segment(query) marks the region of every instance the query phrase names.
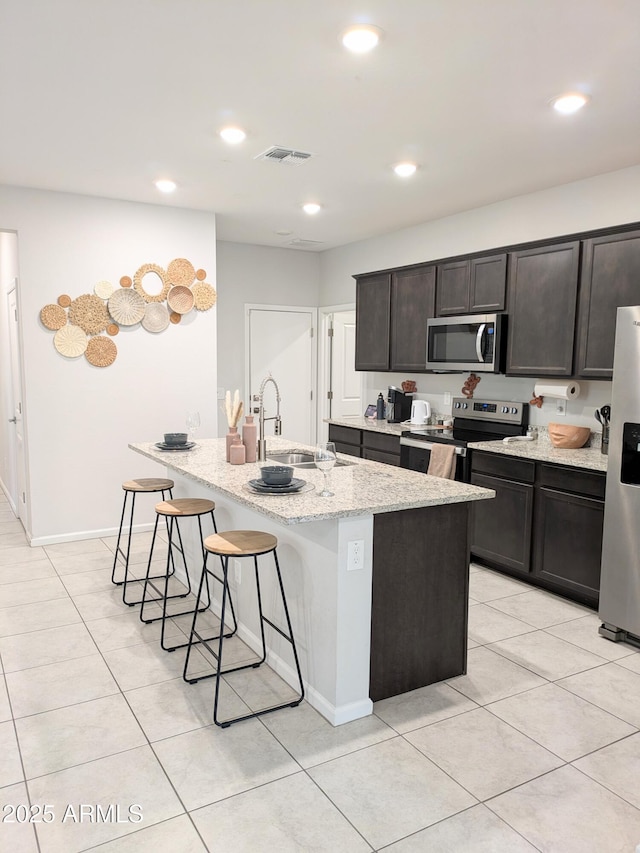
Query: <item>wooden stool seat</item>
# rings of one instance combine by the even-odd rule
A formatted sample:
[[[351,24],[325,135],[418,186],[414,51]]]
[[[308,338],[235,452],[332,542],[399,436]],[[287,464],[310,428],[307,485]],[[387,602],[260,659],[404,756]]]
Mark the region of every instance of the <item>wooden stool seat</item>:
[[[133,480],[125,481],[122,485],[123,490],[133,492],[153,492],[173,489],[174,483],[172,480],[163,478],[141,478]]]
[[[204,549],[210,553],[222,556],[230,556],[234,557],[264,554],[274,550],[277,546],[277,537],[261,531],[243,530],[231,530],[211,535],[204,540]]]
[[[170,517],[188,517],[200,515],[211,512],[215,509],[215,502],[206,499],[192,498],[177,498],[160,502],[156,505],[155,510],[158,515]]]

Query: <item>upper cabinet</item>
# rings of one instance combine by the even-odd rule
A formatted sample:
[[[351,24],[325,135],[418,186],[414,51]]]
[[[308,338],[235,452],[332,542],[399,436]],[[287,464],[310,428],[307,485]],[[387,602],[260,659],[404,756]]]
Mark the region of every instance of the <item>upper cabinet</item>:
[[[505,304],[507,257],[506,252],[497,255],[450,261],[437,266],[437,276],[436,317],[473,313],[499,312],[504,310]]]
[[[509,317],[506,373],[511,375],[548,376],[573,376],[573,351],[580,245],[578,241],[514,251],[510,257],[508,292]]]
[[[417,372],[426,370],[426,323],[428,318],[434,316],[435,298],[435,266],[427,266],[400,270],[389,273],[358,276],[356,284],[356,370],[382,371],[397,370]]]
[[[576,375],[585,378],[612,378],[616,315],[618,306],[640,305],[640,230],[592,238],[584,240],[580,288],[579,314],[576,341]]]

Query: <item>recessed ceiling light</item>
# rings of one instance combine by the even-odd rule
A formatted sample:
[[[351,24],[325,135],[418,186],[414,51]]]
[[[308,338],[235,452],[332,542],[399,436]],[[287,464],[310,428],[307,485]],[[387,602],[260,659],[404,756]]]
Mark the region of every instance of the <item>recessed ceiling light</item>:
[[[221,130],[219,134],[223,140],[230,144],[237,144],[243,141],[246,137],[246,132],[240,128],[231,126],[232,127],[226,127]]]
[[[277,236],[289,236],[293,233],[289,230],[282,229],[275,232]]]
[[[393,167],[393,171],[400,177],[407,177],[411,176],[415,173],[417,169],[417,164],[410,162],[402,162],[397,164]]]
[[[364,53],[373,49],[379,43],[382,31],[379,28],[372,25],[359,24],[350,27],[342,33],[341,40],[343,45],[349,50],[356,53]]]
[[[585,106],[589,99],[589,97],[581,93],[568,93],[552,100],[553,108],[558,112],[564,114],[572,114]]]
[[[321,210],[321,205],[317,203],[307,203],[303,205],[303,209],[307,214],[312,215],[316,214]]]
[[[176,189],[177,185],[174,181],[166,179],[160,179],[155,181],[155,185],[158,190],[164,193],[171,193]]]

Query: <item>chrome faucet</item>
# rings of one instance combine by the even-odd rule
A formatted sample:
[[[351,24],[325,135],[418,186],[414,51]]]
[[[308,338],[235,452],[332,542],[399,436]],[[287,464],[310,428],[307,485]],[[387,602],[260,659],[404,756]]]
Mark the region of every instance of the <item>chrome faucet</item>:
[[[274,420],[274,435],[278,436],[281,435],[281,427],[280,404],[281,400],[278,386],[270,372],[262,381],[258,394],[253,396],[253,401],[258,403],[258,407],[254,408],[254,413],[259,414],[259,429],[257,451],[257,457],[258,461],[264,461],[266,458],[266,443],[264,431],[264,425],[267,420]],[[265,387],[269,382],[273,384],[276,392],[276,402],[277,406],[276,415],[269,418],[265,418],[265,411],[263,403],[263,399]]]

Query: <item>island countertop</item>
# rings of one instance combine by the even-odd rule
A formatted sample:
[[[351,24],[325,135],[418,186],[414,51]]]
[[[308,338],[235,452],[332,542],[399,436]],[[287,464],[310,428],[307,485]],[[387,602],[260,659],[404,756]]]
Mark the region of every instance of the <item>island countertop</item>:
[[[318,493],[322,489],[323,474],[315,468],[294,469],[294,475],[314,485],[313,490],[289,495],[260,495],[248,490],[248,480],[260,478],[260,468],[264,463],[228,464],[225,459],[226,443],[224,438],[198,440],[193,450],[181,452],[159,450],[154,443],[130,443],[131,449],[190,479],[211,488],[260,513],[286,525],[330,519],[392,512],[415,508],[465,502],[493,498],[495,493],[491,490],[370,461],[339,454],[337,458],[348,464],[333,467],[330,490],[336,493],[331,497],[320,497]],[[266,453],[314,449],[279,437],[268,437]]]

